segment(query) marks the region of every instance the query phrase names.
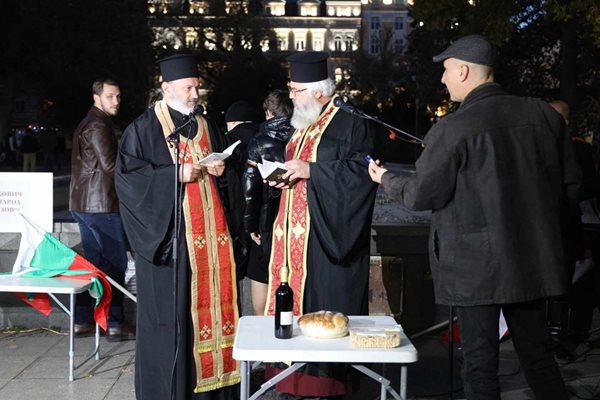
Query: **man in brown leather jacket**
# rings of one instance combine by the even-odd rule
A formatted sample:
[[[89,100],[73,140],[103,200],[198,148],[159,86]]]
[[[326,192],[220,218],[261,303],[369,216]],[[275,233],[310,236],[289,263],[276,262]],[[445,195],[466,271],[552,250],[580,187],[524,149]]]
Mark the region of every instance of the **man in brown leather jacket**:
[[[74,218],[78,222],[85,256],[89,261],[112,277],[118,283],[123,285],[127,263],[126,240],[119,212],[119,206],[114,183],[114,172],[118,143],[117,130],[110,118],[118,113],[120,101],[120,90],[118,84],[111,80],[95,80],[92,87],[94,104],[74,132],[72,152],[72,171],[70,189],[70,203],[69,208]],[[80,335],[93,331],[92,316],[92,298],[86,293],[76,296],[75,333]],[[118,341],[123,337],[123,293],[114,289],[109,317],[108,339]]]

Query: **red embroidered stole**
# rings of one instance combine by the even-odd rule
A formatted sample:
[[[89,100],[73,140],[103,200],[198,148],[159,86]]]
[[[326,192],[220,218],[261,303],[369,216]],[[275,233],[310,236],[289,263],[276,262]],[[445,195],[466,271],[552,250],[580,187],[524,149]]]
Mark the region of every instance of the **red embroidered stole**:
[[[303,299],[306,276],[306,269],[307,249],[310,227],[310,217],[307,200],[307,180],[302,179],[295,184],[292,189],[282,190],[279,211],[273,227],[272,247],[269,265],[269,279],[267,304],[265,311],[265,315],[274,315],[275,292],[281,281],[281,267],[287,264],[289,268],[289,285],[293,288],[294,297],[293,314],[298,315],[303,315]],[[296,130],[286,147],[286,160],[299,159],[311,162],[316,161],[317,149],[322,136],[338,109],[331,101],[315,122],[307,128],[302,130]]]
[[[235,384],[240,381],[239,363],[232,358],[233,345],[238,319],[236,275],[232,246],[224,212],[217,189],[205,168],[200,179],[185,184],[182,212],[184,216],[186,230],[185,234],[191,271],[191,315],[193,323],[194,339],[193,346],[197,380],[194,392],[204,392]],[[206,122],[203,118],[196,117],[198,129],[196,136],[188,141],[185,137],[180,136],[180,168],[185,168],[185,163],[191,163],[209,154],[212,150]],[[165,102],[160,100],[155,106],[154,110],[162,127],[165,138],[173,131],[174,125]]]

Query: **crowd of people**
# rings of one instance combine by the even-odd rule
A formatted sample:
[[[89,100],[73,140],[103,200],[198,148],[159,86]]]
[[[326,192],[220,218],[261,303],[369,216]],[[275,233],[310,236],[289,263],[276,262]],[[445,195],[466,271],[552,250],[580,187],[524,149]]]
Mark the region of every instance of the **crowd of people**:
[[[108,78],[95,81],[92,88],[93,105],[73,135],[70,210],[79,225],[85,257],[122,284],[129,250],[135,255],[137,290],[137,321],[124,322],[122,294],[115,290],[110,311],[108,338],[117,341],[136,337],[135,386],[137,399],[239,399],[240,368],[231,354],[240,314],[240,281],[249,277],[254,315],[274,314],[274,293],[280,283],[282,267],[288,268],[295,316],[325,309],[351,315],[367,315],[371,224],[378,183],[394,199],[411,210],[432,210],[429,250],[436,302],[456,308],[461,335],[464,389],[467,399],[499,399],[498,366],[498,320],[502,311],[527,380],[537,399],[567,399],[567,393],[548,338],[546,311],[548,299],[568,295],[575,264],[586,254],[570,252],[568,226],[581,227],[579,201],[600,198],[597,165],[585,167],[569,132],[561,104],[507,94],[494,79],[495,49],[483,36],[471,35],[457,40],[432,60],[445,66],[441,81],[460,108],[435,124],[427,134],[414,173],[406,175],[391,172],[377,159],[371,123],[334,105],[335,85],[329,75],[328,53],[308,51],[289,55],[290,76],[288,90],[274,90],[263,100],[264,119],[243,99],[232,104],[225,113],[226,131],[197,112],[199,82],[196,58],[183,53],[160,60],[162,98],[120,132],[111,120],[120,110],[120,85]],[[350,390],[348,372],[344,367],[313,363],[276,384],[277,398],[343,398]],[[87,294],[77,297],[75,333],[84,334],[91,332],[91,300]],[[263,160],[283,162],[287,170],[282,181],[264,181],[257,167]],[[203,164],[198,161],[240,140],[230,158]],[[598,306],[597,291],[584,300],[574,297],[588,308]],[[268,365],[265,380],[279,372],[280,364]],[[583,320],[579,334],[590,326]]]

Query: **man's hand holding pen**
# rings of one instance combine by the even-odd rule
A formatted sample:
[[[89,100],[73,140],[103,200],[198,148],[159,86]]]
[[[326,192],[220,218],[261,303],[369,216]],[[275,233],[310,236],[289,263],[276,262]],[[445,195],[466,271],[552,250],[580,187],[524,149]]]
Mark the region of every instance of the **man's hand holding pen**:
[[[367,155],[365,159],[368,163],[368,168],[369,174],[372,180],[377,183],[381,183],[382,175],[388,170],[380,166],[380,161],[378,160],[374,160],[371,156]]]

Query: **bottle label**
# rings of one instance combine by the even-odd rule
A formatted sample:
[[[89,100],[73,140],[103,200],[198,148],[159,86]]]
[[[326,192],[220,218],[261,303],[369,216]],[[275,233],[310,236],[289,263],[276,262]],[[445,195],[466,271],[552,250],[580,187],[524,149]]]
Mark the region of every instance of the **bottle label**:
[[[293,312],[289,311],[290,312],[281,312],[280,315],[280,325],[284,326],[285,325],[292,325],[293,321]]]

